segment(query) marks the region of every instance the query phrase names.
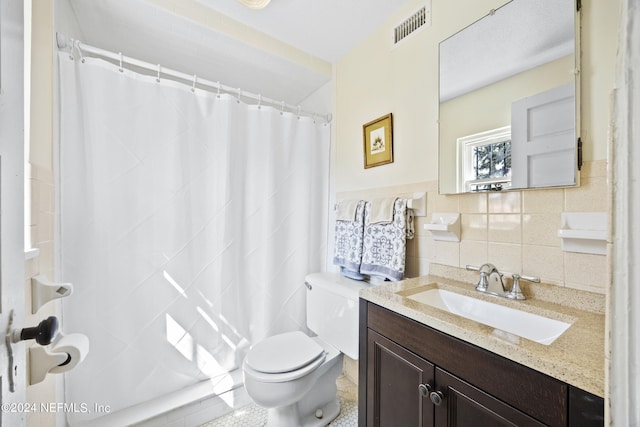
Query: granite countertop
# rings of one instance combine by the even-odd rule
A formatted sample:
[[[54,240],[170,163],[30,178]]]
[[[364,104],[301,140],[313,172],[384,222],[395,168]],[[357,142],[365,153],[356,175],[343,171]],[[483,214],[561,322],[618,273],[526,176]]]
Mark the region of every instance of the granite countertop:
[[[605,371],[604,342],[605,318],[602,313],[584,310],[539,299],[530,299],[523,301],[513,301],[477,292],[470,284],[431,275],[391,283],[362,290],[359,297],[445,333],[490,351],[598,396],[604,397]],[[570,323],[570,327],[550,345],[545,345],[499,331],[493,328],[408,298],[412,294],[435,287],[471,296],[476,298]]]

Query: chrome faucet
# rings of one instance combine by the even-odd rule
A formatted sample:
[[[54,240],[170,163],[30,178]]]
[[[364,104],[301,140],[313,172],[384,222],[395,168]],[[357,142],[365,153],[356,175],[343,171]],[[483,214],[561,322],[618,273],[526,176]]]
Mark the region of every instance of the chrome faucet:
[[[489,294],[515,300],[522,300],[527,299],[520,288],[520,280],[524,280],[532,282],[540,283],[540,278],[531,276],[525,276],[517,274],[512,274],[513,282],[511,288],[507,291],[504,284],[503,276],[493,264],[486,263],[479,267],[467,265],[465,269],[472,271],[479,271],[480,277],[475,290]]]
[[[504,285],[503,279],[503,275],[497,269],[489,273],[488,280],[488,286],[486,292],[493,295],[504,296],[507,292]]]
[[[494,265],[489,263],[485,263],[480,267],[476,267],[468,265],[466,266],[466,270],[479,271],[480,276],[479,280],[476,286],[476,290],[483,292],[487,292],[489,288],[489,278],[492,278],[492,280],[495,280],[495,276],[491,276],[497,274],[500,276],[500,274],[497,269]]]

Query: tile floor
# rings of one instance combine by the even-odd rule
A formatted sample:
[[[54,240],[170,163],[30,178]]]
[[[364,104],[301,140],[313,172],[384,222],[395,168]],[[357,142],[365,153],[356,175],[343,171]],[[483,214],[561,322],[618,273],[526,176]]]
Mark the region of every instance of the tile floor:
[[[338,379],[337,383],[338,387],[338,396],[341,407],[340,415],[328,425],[331,427],[357,427],[358,422],[357,401],[357,387],[346,376],[342,375]],[[201,425],[200,427],[261,427],[266,425],[266,420],[267,410],[251,403],[219,418],[213,420]]]

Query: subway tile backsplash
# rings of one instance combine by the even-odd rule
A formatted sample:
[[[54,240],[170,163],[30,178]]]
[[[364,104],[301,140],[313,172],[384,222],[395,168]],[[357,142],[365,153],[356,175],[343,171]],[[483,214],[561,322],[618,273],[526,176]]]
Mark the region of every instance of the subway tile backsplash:
[[[543,282],[564,287],[605,294],[608,280],[608,256],[562,252],[557,231],[561,226],[561,212],[607,212],[610,217],[609,198],[607,191],[607,164],[605,160],[586,162],[581,172],[581,186],[574,188],[533,190],[454,195],[439,195],[437,181],[410,184],[401,186],[338,193],[336,199],[357,198],[370,199],[376,197],[396,195],[409,198],[413,192],[427,191],[427,217],[415,218],[416,238],[407,242],[406,272],[408,278],[428,274],[430,264],[434,263],[463,268],[467,264],[478,265],[489,261],[505,272],[539,276]],[[430,221],[432,212],[461,212],[461,242],[434,241],[429,231],[424,230],[423,224]]]

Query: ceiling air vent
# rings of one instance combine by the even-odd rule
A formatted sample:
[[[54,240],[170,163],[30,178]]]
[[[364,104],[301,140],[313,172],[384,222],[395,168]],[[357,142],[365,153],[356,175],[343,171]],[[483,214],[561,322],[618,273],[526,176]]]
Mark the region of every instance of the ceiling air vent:
[[[394,28],[393,41],[394,46],[415,32],[419,29],[429,27],[431,23],[430,1],[427,5],[423,6],[411,16]]]

